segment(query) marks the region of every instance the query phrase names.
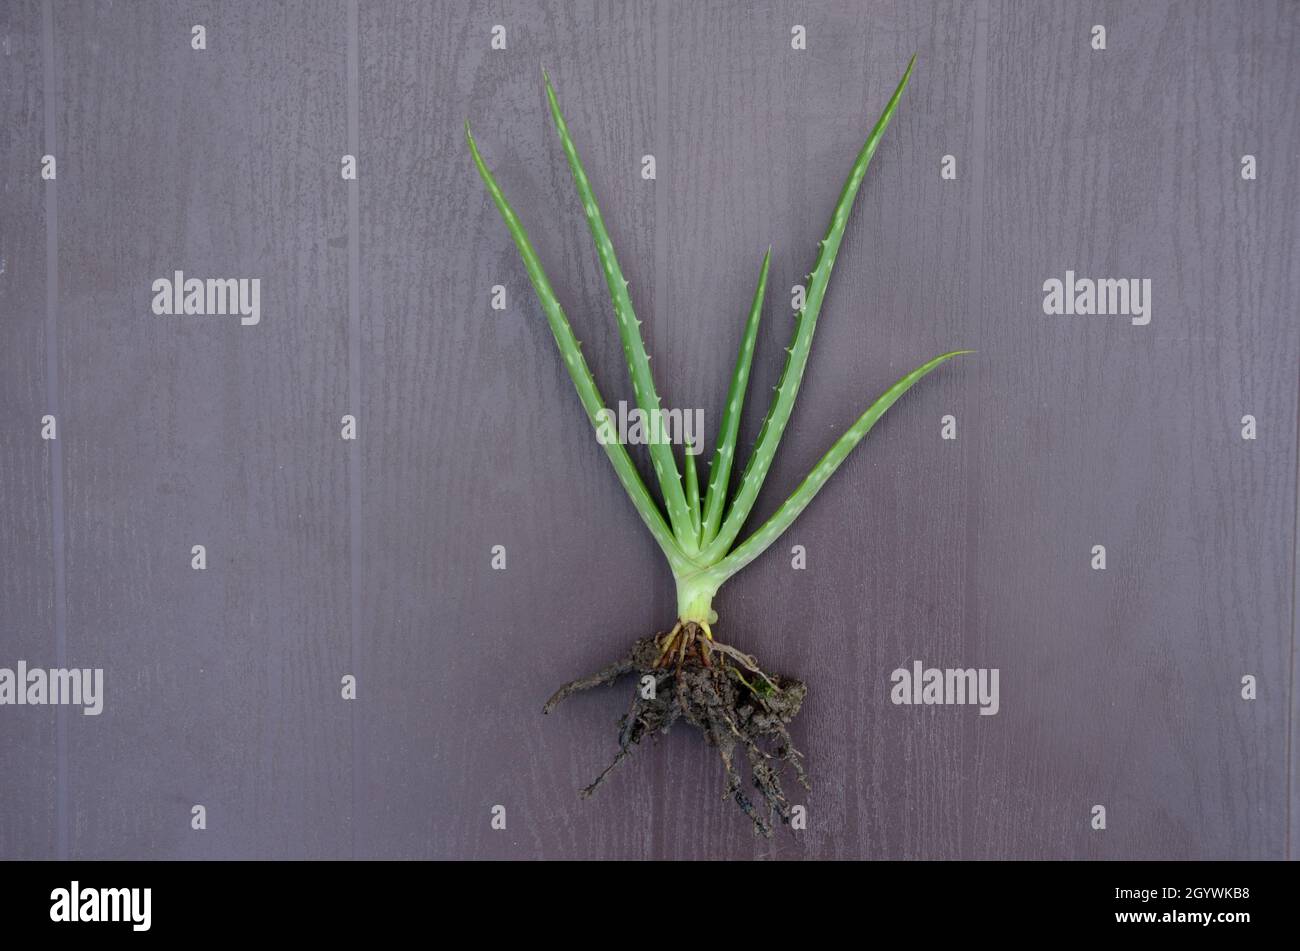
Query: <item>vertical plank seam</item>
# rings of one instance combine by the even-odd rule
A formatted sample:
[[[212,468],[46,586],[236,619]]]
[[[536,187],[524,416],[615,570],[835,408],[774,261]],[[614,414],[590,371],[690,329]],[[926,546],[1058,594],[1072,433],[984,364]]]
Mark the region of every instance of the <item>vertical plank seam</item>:
[[[980,0],[975,12],[974,46],[972,64],[972,131],[969,278],[977,336],[982,336],[984,292],[984,202],[987,105],[987,39],[989,12],[987,0]],[[964,428],[972,435],[966,461],[964,583],[962,612],[963,654],[969,660],[978,644],[978,630],[971,629],[979,623],[978,579],[979,567],[978,507],[981,494],[980,444],[982,437],[982,429],[968,420]],[[964,820],[958,823],[958,858],[969,859],[966,841],[970,817],[965,815],[968,801],[964,795],[960,798]],[[974,398],[965,400],[967,414],[977,413],[980,404],[978,389]],[[965,732],[972,744],[978,744],[975,721],[969,721]],[[970,754],[969,744],[964,744],[961,756],[963,763],[962,776],[972,775],[965,761]]]
[[[1297,659],[1296,642],[1300,632],[1300,615],[1297,611],[1297,599],[1300,594],[1300,375],[1298,375],[1296,398],[1295,464],[1293,471],[1295,495],[1295,510],[1293,522],[1292,569],[1290,682],[1288,687],[1287,716],[1286,786],[1287,796],[1287,814],[1283,857],[1291,860],[1298,857],[1293,850],[1293,827],[1297,812],[1300,808],[1295,799],[1295,766],[1294,747],[1295,721],[1297,717],[1296,692],[1296,679]]]
[[[1283,859],[1294,859],[1300,856],[1295,849],[1294,828],[1295,822],[1300,813],[1300,806],[1295,797],[1295,753],[1294,749],[1296,720],[1300,713],[1296,697],[1297,664],[1300,660],[1297,655],[1297,640],[1300,636],[1300,613],[1297,609],[1300,596],[1300,372],[1297,377],[1295,433],[1294,498],[1295,509],[1293,522],[1292,559],[1292,572],[1290,679],[1287,701],[1286,777],[1285,789],[1287,796]],[[1292,132],[1296,128],[1292,122]]]
[[[347,16],[347,144],[356,166],[354,175],[348,182],[348,332],[349,410],[359,432],[361,424],[361,395],[359,193],[359,69],[358,0],[348,0]],[[349,671],[359,684],[360,678],[357,668],[357,644],[360,627],[360,559],[358,548],[361,538],[361,456],[358,441],[354,439],[348,457],[350,609],[349,652]],[[349,704],[352,754],[352,796],[350,834],[351,856],[357,857],[357,782],[360,775],[356,699]]]
[[[55,419],[55,438],[49,440],[51,492],[51,540],[54,581],[53,618],[56,666],[62,669],[67,666],[65,524],[61,443],[57,430],[60,421],[58,331],[58,249],[57,182],[57,178],[45,181],[46,245],[46,306],[45,310],[46,412]],[[56,711],[56,857],[61,860],[69,858],[68,802],[69,798],[68,755],[68,713],[66,705],[58,704]],[[44,144],[46,155],[56,155],[56,102],[52,0],[42,0],[42,33]]]

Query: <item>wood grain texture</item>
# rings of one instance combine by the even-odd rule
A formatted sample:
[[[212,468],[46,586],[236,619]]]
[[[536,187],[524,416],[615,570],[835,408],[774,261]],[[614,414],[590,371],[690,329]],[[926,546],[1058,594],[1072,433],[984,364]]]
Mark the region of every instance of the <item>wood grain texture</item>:
[[[49,459],[39,438],[40,419],[47,412],[45,378],[46,249],[43,232],[45,194],[38,185],[44,139],[41,11],[38,4],[6,4],[0,11],[1,121],[6,134],[0,138],[0,163],[8,187],[0,190],[0,546],[0,638],[6,667],[21,659],[45,658],[52,647],[54,622]],[[5,708],[0,724],[0,857],[43,858],[54,855],[57,841],[55,807],[56,765],[55,711],[51,708],[25,708],[23,716],[8,716],[14,708]]]
[[[349,188],[337,171],[347,144],[349,1],[216,6],[204,3],[56,4],[60,426],[69,663],[107,668],[106,713],[68,718],[67,837],[73,857],[726,858],[1278,858],[1296,854],[1295,635],[1300,251],[1293,174],[1300,13],[1294,4],[945,2],[363,3],[356,13],[360,339],[349,338]],[[474,173],[462,136],[465,118],[537,247],[607,400],[631,398],[603,280],[545,104],[539,67],[549,69],[628,278],[665,405],[703,408],[711,442],[763,249],[774,246],[770,286],[740,445],[752,445],[791,330],[790,288],[808,271],[849,163],[914,51],[919,67],[857,197],[797,408],[751,524],[768,516],[869,401],[905,371],[955,346],[979,349],[923,382],[892,409],[785,537],[721,591],[719,635],[812,686],[795,734],[813,773],[808,830],[759,841],[727,800],[716,754],[686,727],[632,757],[592,801],[575,795],[610,759],[632,685],[581,696],[543,718],[548,693],[672,622],[672,577],[594,442],[506,230]],[[38,425],[46,400],[42,4],[26,0],[0,9],[3,188],[0,199],[0,663],[53,663],[52,475]],[[60,833],[54,711],[0,707],[0,858],[54,856]],[[150,282],[173,272],[262,278],[262,325],[151,316]],[[1069,269],[1088,276],[1153,278],[1152,323],[1042,315],[1042,282]],[[1001,668],[1001,711],[892,705],[888,673],[919,658],[928,665]],[[358,413],[358,441],[340,440],[340,416]],[[1244,153],[1259,157],[1259,181],[1240,180]],[[207,545],[208,570],[190,570],[190,545]],[[190,50],[192,24],[208,27],[208,51]],[[207,831],[189,829],[192,804],[208,807]],[[1107,50],[1088,48],[1092,24],[1107,25]],[[1093,804],[1107,806],[1108,830],[1088,829]],[[1259,678],[1259,700],[1240,699],[1242,675]],[[1093,544],[1107,546],[1107,571],[1088,568]],[[490,50],[492,25],[507,26],[508,50]],[[808,50],[790,50],[793,24],[807,26]],[[1239,438],[1245,413],[1260,421],[1257,441]],[[939,179],[942,155],[957,157],[957,180]],[[358,676],[358,700],[338,696],[346,673]],[[939,438],[944,414],[957,417],[958,440]],[[507,571],[491,570],[491,546],[506,546]],[[494,284],[507,287],[507,310],[488,307]],[[808,570],[791,570],[793,544],[806,546]],[[642,155],[656,156],[657,180],[640,178]]]

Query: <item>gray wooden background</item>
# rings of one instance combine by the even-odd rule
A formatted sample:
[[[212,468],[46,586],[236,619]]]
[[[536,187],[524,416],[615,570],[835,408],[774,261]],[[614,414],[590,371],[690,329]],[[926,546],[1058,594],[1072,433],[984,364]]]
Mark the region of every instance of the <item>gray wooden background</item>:
[[[382,3],[12,2],[0,5],[0,664],[104,666],[106,711],[0,707],[0,857],[1274,858],[1297,855],[1294,729],[1298,378],[1300,5],[1287,2],[940,2]],[[549,68],[612,229],[668,406],[704,407],[711,440],[757,266],[769,241],[775,257],[752,394],[774,384],[790,328],[789,289],[807,271],[850,160],[914,51],[919,65],[851,216],[798,409],[756,513],[765,517],[871,398],[906,369],[953,346],[979,349],[924,382],[892,410],[786,537],[721,593],[719,636],[812,685],[796,734],[814,775],[807,831],[758,841],[723,792],[716,755],[684,727],[628,762],[592,802],[575,794],[609,759],[630,686],[583,696],[546,719],[538,711],[550,690],[673,620],[672,578],[593,441],[510,241],[468,159],[461,125],[466,118],[538,246],[608,399],[629,392],[602,280],[544,104],[539,67]],[[913,662],[1001,668],[1001,713],[890,704],[888,672]],[[178,268],[195,277],[261,277],[263,322],[152,316],[150,283]],[[1071,268],[1081,275],[1152,278],[1152,323],[1041,314],[1042,282]],[[358,155],[359,181],[340,179],[342,154]],[[1259,180],[1240,179],[1241,155],[1257,155]],[[39,438],[44,414],[58,415],[58,441]],[[191,545],[207,546],[207,571],[190,570]],[[357,414],[359,439],[340,439],[343,414]],[[508,287],[506,311],[488,307],[492,284]],[[40,180],[43,154],[57,155],[57,181]],[[942,415],[958,418],[958,440],[940,440]],[[1092,545],[1107,546],[1108,570],[1089,568]],[[1089,48],[1092,24],[1107,26],[1107,50]],[[940,180],[941,155],[956,156],[958,179]],[[1106,805],[1108,829],[1089,829],[1092,805]],[[791,570],[791,545],[807,547],[808,570]],[[1258,440],[1240,439],[1242,415],[1258,418]],[[1259,678],[1258,700],[1240,698],[1244,674]],[[792,25],[807,27],[808,50],[791,50]],[[343,675],[358,677],[357,700],[340,699]],[[207,50],[190,49],[192,25],[207,27]],[[507,50],[490,49],[492,25],[506,26]],[[192,805],[207,807],[207,830],[191,829]],[[657,181],[640,178],[645,153],[657,157]],[[496,544],[507,546],[507,571],[489,567]],[[506,806],[507,829],[490,828],[492,806]]]

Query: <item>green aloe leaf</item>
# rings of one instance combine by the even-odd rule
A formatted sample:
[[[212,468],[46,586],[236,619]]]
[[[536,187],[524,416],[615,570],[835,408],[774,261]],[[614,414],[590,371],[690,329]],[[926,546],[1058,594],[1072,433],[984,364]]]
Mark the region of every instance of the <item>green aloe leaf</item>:
[[[803,308],[798,312],[792,341],[778,385],[754,448],[745,468],[730,507],[716,536],[702,551],[702,562],[717,562],[730,549],[749,515],[768,472],[793,409],[806,367],[816,323],[851,209],[866,171],[908,83],[915,61],[913,56],[901,80],[854,162],[841,192],[809,278]]]
[[[553,120],[561,141],[598,255],[612,302],[637,405],[648,419],[660,410],[660,400],[649,365],[649,360],[628,290],[628,284],[622,272],[589,181],[569,132],[548,75],[543,71],[547,96]],[[672,447],[665,441],[650,441],[649,448],[651,459],[678,543],[687,552],[698,550],[698,531],[693,525]]]
[[[700,532],[701,509],[700,502],[698,477],[694,455],[690,452],[691,447],[687,445],[684,461],[685,496],[692,524],[694,535],[698,544]]]
[[[959,355],[975,352],[970,350],[961,350],[943,354],[915,369],[900,379],[883,393],[828,450],[782,506],[746,540],[710,570],[718,579],[719,583],[739,571],[770,546],[793,522],[812,500],[848,455],[861,441],[881,416],[912,386],[943,363]]]
[[[742,337],[719,429],[719,435],[709,473],[701,532],[701,544],[707,546],[715,537],[720,526],[727,496],[744,401],[747,390],[767,283],[771,253],[770,246],[763,258],[758,281]]]
[[[504,195],[480,154],[467,121],[466,136],[474,162],[515,243],[581,402],[593,426],[600,429],[600,414],[606,405],[581,352],[580,345],[547,277],[525,228]],[[602,445],[619,479],[638,512],[675,571],[689,568],[689,563],[640,476],[625,447],[615,439]]]

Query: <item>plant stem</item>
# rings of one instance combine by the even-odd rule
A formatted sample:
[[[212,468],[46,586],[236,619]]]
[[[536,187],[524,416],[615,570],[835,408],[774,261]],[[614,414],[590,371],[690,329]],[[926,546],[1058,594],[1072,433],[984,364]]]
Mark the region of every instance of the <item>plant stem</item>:
[[[677,588],[678,610],[679,621],[708,625],[717,621],[717,613],[710,607],[719,585],[713,573],[694,572],[688,575],[675,575]]]

